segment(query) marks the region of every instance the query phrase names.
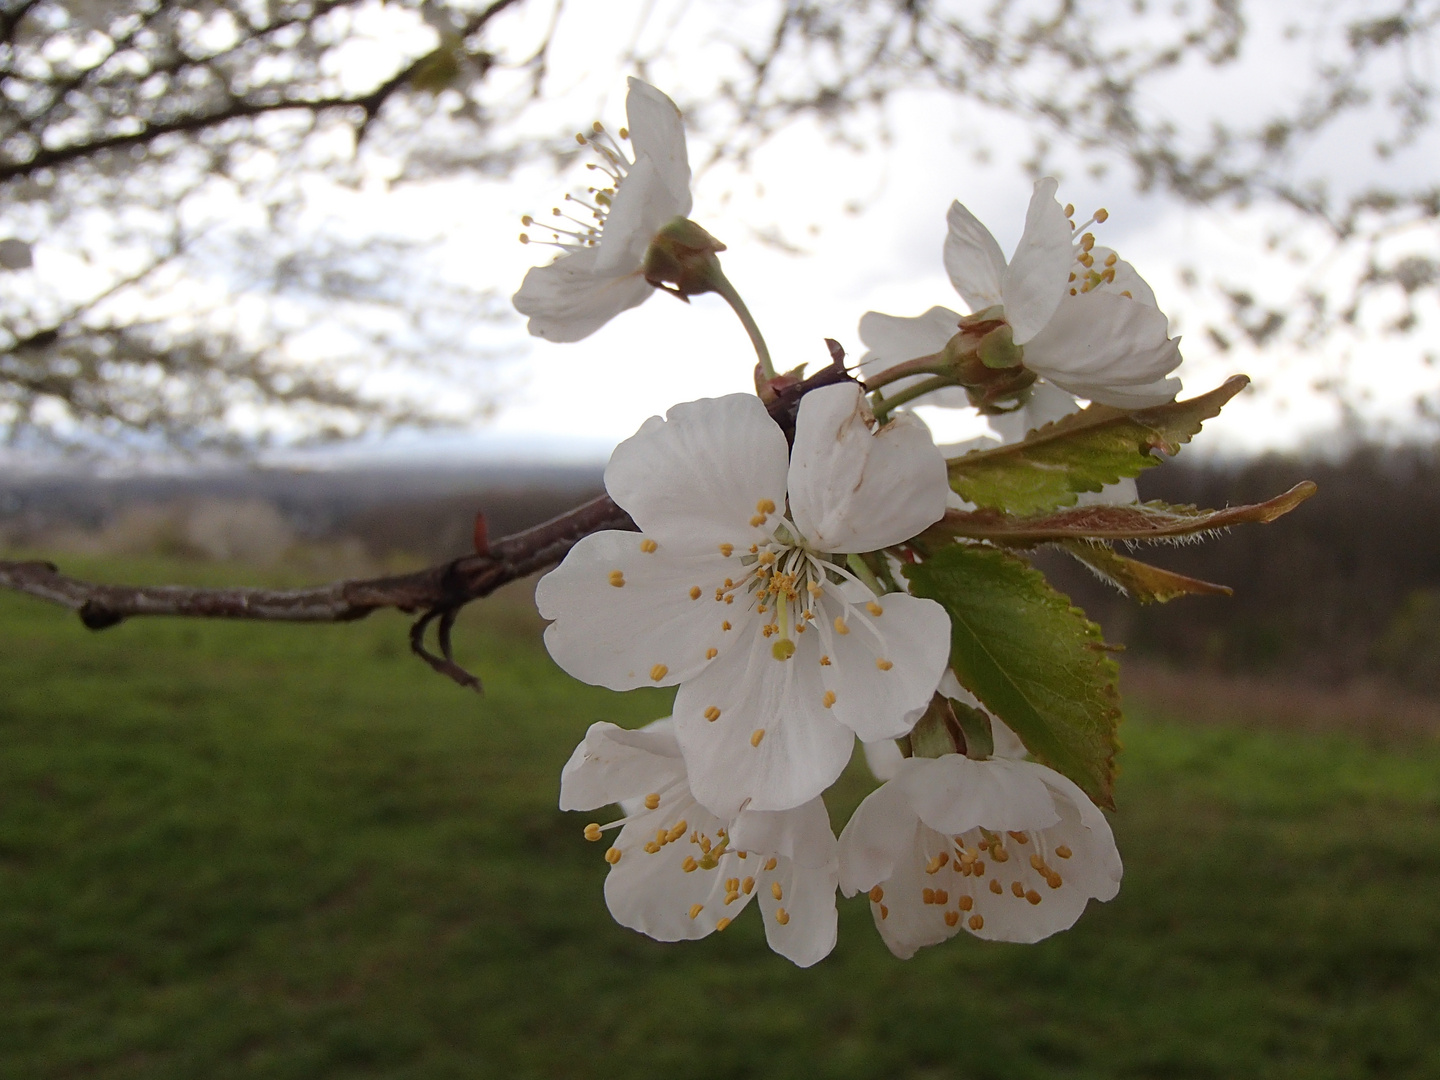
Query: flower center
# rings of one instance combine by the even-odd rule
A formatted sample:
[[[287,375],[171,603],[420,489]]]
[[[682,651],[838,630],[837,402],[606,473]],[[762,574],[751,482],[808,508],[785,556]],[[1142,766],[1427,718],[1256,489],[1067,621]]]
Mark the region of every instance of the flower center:
[[[1073,224],[1074,204],[1067,204],[1065,211],[1072,224],[1072,240],[1077,240],[1075,248],[1075,266],[1069,276],[1069,295],[1074,296],[1090,292],[1115,281],[1118,256],[1113,250],[1105,255],[1098,266],[1093,251],[1096,239],[1093,233],[1086,231],[1090,225],[1105,223],[1109,218],[1108,212],[1103,208],[1096,210],[1089,220],[1077,228]],[[1133,298],[1129,290],[1122,290],[1121,295]]]
[[[565,194],[564,201],[575,208],[551,207],[552,222],[543,222],[528,214],[521,217],[522,226],[549,232],[552,238],[548,240],[533,238],[529,232],[522,232],[519,237],[521,243],[556,247],[564,254],[597,244],[618,189],[633,164],[619,144],[629,138],[628,130],[620,127],[617,140],[596,120],[590,134],[578,133],[575,137],[578,143],[594,152],[600,160],[586,163],[586,169],[602,174],[601,186],[589,186],[583,196]]]

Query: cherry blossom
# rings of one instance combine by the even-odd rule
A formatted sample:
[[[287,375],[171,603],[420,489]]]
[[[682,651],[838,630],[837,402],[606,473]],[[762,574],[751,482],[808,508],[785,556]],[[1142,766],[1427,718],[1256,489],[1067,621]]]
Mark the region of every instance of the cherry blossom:
[[[822,799],[818,797],[794,809],[778,811],[743,810],[727,823],[697,802],[689,789],[684,761],[670,719],[633,732],[605,722],[593,724],[562,772],[560,807],[566,810],[590,810],[619,802],[626,816],[605,826],[587,825],[586,838],[598,841],[612,827],[621,829],[604,853],[611,868],[604,887],[607,906],[618,923],[661,941],[694,940],[724,929],[757,897],[761,908],[767,940],[773,950],[805,968],[828,956],[838,938],[835,895],[838,879],[838,849]]]
[[[633,162],[614,138],[597,124],[594,133],[576,136],[600,156],[591,167],[607,178],[584,199],[566,198],[582,216],[553,211],[561,220],[551,225],[552,242],[563,253],[551,264],[530,269],[512,303],[528,320],[530,334],[555,342],[575,342],[587,337],[616,315],[645,301],[655,289],[642,275],[642,263],[650,243],[664,225],[691,212],[690,169],[680,112],[668,96],[649,84],[631,76],[627,101],[628,129],[621,129],[634,148]],[[523,219],[527,227],[538,225],[529,217]]]
[[[679,685],[673,713],[695,798],[723,818],[741,809],[786,810],[810,801],[834,781],[851,757],[855,735],[870,741],[903,736],[925,708],[948,660],[950,620],[939,604],[903,593],[878,593],[847,566],[847,554],[880,550],[908,540],[943,516],[948,489],[943,459],[920,420],[905,414],[876,429],[857,385],[846,383],[809,392],[799,406],[793,451],[758,399],[744,394],[683,404],[649,420],[612,455],[604,480],[611,497],[632,516],[641,533],[605,531],[583,538],[537,589],[537,606],[547,620],[546,645],[561,667],[582,680],[616,689]]]
[[[993,236],[960,202],[952,203],[943,262],[953,285],[975,314],[992,312],[1008,324],[1026,367],[1059,388],[1091,400],[1124,408],[1142,408],[1171,400],[1180,388],[1179,380],[1165,377],[1180,363],[1178,341],[1168,338],[1168,320],[1159,309],[1152,290],[1131,266],[1110,249],[1094,246],[1094,235],[1072,227],[1067,210],[1056,201],[1057,180],[1046,177],[1036,183],[1021,238],[1008,264]],[[960,314],[938,306],[913,319],[868,312],[860,321],[860,336],[870,350],[862,362],[870,374],[902,361],[938,352],[959,329]]]
[[[863,801],[841,835],[841,886],[846,896],[867,891],[877,929],[894,955],[906,960],[922,947],[948,939],[963,929],[979,938],[1032,944],[1074,924],[1091,898],[1107,901],[1117,893],[1123,869],[1106,818],[1073,782],[1039,763],[997,757],[976,761],[956,753],[936,758],[909,758],[898,764],[894,776]]]

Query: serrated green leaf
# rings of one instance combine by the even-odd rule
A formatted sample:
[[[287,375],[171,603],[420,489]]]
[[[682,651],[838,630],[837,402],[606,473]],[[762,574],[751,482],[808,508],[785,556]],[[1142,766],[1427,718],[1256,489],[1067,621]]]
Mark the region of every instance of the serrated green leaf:
[[[1021,517],[990,510],[949,512],[920,538],[921,546],[927,538],[960,537],[1016,546],[1032,546],[1069,539],[1139,542],[1166,541],[1247,523],[1269,523],[1286,514],[1316,493],[1316,484],[1306,480],[1286,492],[1263,503],[1212,510],[1154,502],[1117,505],[1103,504],[1067,508],[1036,516]]]
[[[1198,397],[1131,412],[1095,404],[1034,431],[1021,442],[968,454],[949,462],[950,485],[959,495],[977,506],[1026,516],[1074,504],[1080,492],[1092,492],[1161,463],[1156,450],[1172,455],[1249,382],[1247,376],[1234,376],[1219,388]]]
[[[1109,657],[1099,629],[1048,584],[1043,575],[1016,556],[994,548],[955,544],[946,546],[921,563],[905,567],[914,594],[938,601],[950,615],[952,628],[951,664],[961,684],[1015,731],[1035,758],[1069,776],[1101,806],[1113,807],[1114,760],[1120,716],[1116,665]]]
[[[1143,604],[1162,603],[1187,595],[1234,595],[1231,588],[1183,575],[1118,554],[1108,544],[1077,540],[1065,540],[1056,544],[1105,580]]]

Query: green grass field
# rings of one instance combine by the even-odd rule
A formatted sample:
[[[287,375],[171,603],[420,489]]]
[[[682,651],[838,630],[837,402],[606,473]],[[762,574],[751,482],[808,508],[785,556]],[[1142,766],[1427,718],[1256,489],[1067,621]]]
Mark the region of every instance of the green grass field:
[[[71,616],[20,597],[0,598],[0,1076],[23,1078],[646,1078],[1332,1078],[1440,1076],[1440,748],[1432,743],[1376,748],[1351,739],[1186,726],[1138,711],[1127,721],[1119,813],[1112,818],[1128,871],[1118,899],[1090,909],[1075,930],[1029,948],[958,939],[902,964],[884,951],[862,901],[842,901],[840,945],[826,962],[803,972],[767,952],[755,911],[700,944],[661,946],[612,924],[603,905],[601,848],[580,838],[586,818],[556,810],[559,769],[588,724],[600,718],[637,726],[666,712],[664,693],[617,695],[575,683],[551,665],[519,596],[475,607],[458,630],[461,657],[487,680],[483,699],[456,688],[407,655],[403,620],[386,616],[339,628],[138,622],[93,635]],[[236,570],[160,563],[75,563],[66,569],[134,579],[231,580]],[[838,823],[869,786],[853,767],[832,802]]]

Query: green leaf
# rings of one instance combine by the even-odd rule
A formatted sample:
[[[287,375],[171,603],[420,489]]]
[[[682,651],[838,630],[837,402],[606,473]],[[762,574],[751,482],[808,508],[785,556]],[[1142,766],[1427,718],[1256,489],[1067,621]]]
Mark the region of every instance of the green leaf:
[[[1144,604],[1156,602],[1162,603],[1186,595],[1234,595],[1230,587],[1211,583],[1167,570],[1118,554],[1108,544],[1074,539],[1061,541],[1058,545],[1104,580]]]
[[[1154,502],[1117,505],[1104,504],[1072,507],[1032,517],[1018,517],[992,510],[949,511],[918,540],[923,548],[925,539],[961,537],[1015,546],[1032,546],[1071,539],[1137,542],[1159,542],[1219,530],[1245,523],[1269,523],[1289,512],[1316,493],[1316,484],[1306,481],[1263,503],[1212,510]]]
[[[1018,557],[995,548],[955,544],[906,569],[914,594],[938,601],[950,615],[952,628],[951,664],[961,684],[1015,731],[1036,758],[1071,778],[1100,805],[1113,808],[1114,759],[1120,715],[1116,665],[1109,657],[1099,629],[1048,584],[1043,575]]]
[[[1032,432],[1025,440],[993,449],[973,452],[949,462],[950,483],[956,492],[974,505],[1027,516],[1075,503],[1079,492],[1092,492],[1161,463],[1155,451],[1174,454],[1249,383],[1247,376],[1234,376],[1217,389],[1195,398],[1131,412],[1096,404]]]

